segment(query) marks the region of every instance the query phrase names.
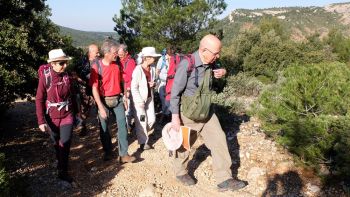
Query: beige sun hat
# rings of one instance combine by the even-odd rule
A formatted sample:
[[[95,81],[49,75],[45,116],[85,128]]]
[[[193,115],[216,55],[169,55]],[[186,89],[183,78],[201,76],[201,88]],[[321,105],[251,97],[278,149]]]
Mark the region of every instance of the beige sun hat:
[[[160,57],[161,55],[161,54],[156,53],[156,51],[154,47],[146,47],[142,48],[142,49],[141,53],[143,57]]]
[[[49,52],[49,59],[47,61],[48,63],[58,61],[67,61],[72,59],[72,58],[68,56],[64,53],[62,49],[54,49],[50,51]]]
[[[175,131],[171,126],[171,122],[167,124],[166,124],[163,129],[162,132],[162,138],[165,145],[168,150],[173,151],[174,151],[181,147],[183,140],[182,132]]]

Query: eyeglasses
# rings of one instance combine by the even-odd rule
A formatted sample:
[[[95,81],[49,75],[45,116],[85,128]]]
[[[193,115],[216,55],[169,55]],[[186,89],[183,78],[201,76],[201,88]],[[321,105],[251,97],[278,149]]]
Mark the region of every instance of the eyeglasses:
[[[67,61],[62,61],[60,62],[57,63],[61,66],[65,66],[63,65],[67,64]]]
[[[208,51],[211,53],[215,56],[219,55],[220,53],[220,51],[215,53],[210,50],[207,48],[204,49]]]
[[[110,53],[114,55],[118,55],[118,51],[116,50],[110,50]]]

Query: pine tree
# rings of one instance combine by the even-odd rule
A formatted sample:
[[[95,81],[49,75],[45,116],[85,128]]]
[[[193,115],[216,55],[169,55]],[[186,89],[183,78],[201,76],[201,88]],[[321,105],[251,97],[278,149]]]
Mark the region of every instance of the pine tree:
[[[165,1],[155,0],[122,0],[123,8],[120,10],[120,14],[115,16],[113,20],[117,23],[115,29],[121,37],[121,42],[128,44],[131,49],[138,50],[142,47],[147,46],[154,46],[159,49],[163,48],[168,44],[172,44],[179,47],[184,51],[188,52],[194,49],[198,43],[196,43],[200,32],[207,29],[209,27],[216,21],[215,16],[221,14],[226,7],[224,0],[169,0]]]

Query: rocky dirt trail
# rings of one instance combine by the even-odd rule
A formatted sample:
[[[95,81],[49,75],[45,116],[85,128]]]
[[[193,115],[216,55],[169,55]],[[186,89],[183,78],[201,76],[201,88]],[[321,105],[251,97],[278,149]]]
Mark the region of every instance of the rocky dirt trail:
[[[8,170],[12,178],[16,179],[25,189],[18,191],[18,195],[33,196],[152,196],[158,197],[163,196],[240,196],[244,197],[261,196],[346,196],[340,188],[323,188],[320,181],[312,171],[298,167],[293,161],[293,157],[286,151],[280,148],[260,131],[260,125],[257,119],[244,116],[229,116],[223,117],[231,123],[224,126],[233,163],[232,173],[239,178],[248,182],[248,186],[238,191],[221,193],[217,191],[211,168],[212,160],[210,152],[203,144],[200,137],[194,145],[197,151],[192,151],[192,159],[189,165],[190,172],[198,181],[196,185],[189,187],[183,186],[175,180],[170,158],[161,138],[161,127],[157,124],[151,137],[154,149],[142,152],[137,152],[138,145],[134,137],[130,137],[129,153],[142,158],[136,163],[119,165],[116,154],[114,159],[105,163],[102,159],[102,151],[98,133],[96,120],[92,118],[89,123],[89,131],[87,135],[82,137],[75,133],[71,149],[70,168],[75,182],[71,185],[56,180],[54,152],[48,136],[37,129],[34,103],[21,101],[15,104],[0,124],[1,139],[0,151],[6,153]],[[113,144],[117,145],[114,137]]]

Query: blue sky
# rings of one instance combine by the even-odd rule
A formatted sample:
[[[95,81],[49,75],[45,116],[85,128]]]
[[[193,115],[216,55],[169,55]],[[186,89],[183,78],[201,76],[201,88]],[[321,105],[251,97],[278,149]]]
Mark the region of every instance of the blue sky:
[[[121,0],[98,0],[100,1],[92,0],[47,0],[46,3],[51,9],[52,16],[50,17],[53,22],[59,25],[85,31],[95,31],[112,32],[115,24],[112,19],[115,14],[119,14],[119,10],[121,9]],[[240,8],[252,9],[261,8],[281,7],[300,6],[324,6],[332,3],[349,2],[350,0],[275,0],[225,0],[228,5],[225,12],[219,17],[221,18],[225,17],[235,9]]]

